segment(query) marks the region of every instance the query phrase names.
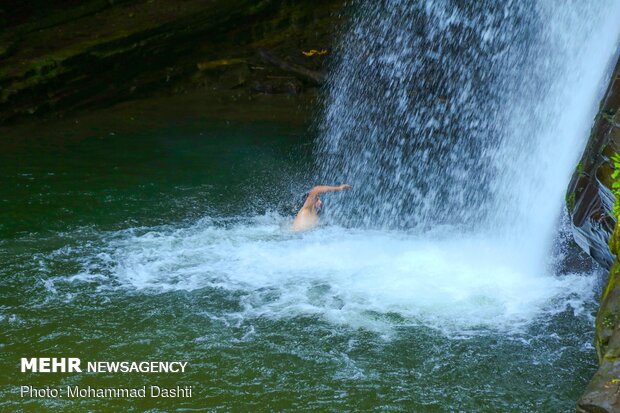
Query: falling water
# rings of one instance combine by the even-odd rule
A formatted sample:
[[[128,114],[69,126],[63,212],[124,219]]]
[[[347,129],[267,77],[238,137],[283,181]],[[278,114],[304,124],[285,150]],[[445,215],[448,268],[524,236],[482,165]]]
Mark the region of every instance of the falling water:
[[[477,2],[392,0],[383,2],[365,1],[358,4],[347,33],[343,35],[328,82],[328,91],[317,151],[321,181],[352,184],[355,192],[329,200],[328,217],[334,222],[354,227],[403,228],[422,234],[441,227],[458,236],[476,234],[488,239],[492,237],[509,248],[528,249],[526,260],[540,262],[554,231],[569,176],[584,146],[611,60],[615,54],[620,26],[620,2],[542,1],[481,1]]]

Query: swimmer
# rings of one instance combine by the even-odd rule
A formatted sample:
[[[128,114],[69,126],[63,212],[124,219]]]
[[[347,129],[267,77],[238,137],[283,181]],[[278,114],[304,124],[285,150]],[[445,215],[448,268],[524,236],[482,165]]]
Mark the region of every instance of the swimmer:
[[[322,207],[322,202],[319,196],[320,194],[328,192],[337,192],[353,188],[349,185],[343,184],[338,186],[315,186],[309,193],[302,207],[296,216],[292,225],[292,229],[296,232],[305,231],[314,228],[318,223],[318,214]]]

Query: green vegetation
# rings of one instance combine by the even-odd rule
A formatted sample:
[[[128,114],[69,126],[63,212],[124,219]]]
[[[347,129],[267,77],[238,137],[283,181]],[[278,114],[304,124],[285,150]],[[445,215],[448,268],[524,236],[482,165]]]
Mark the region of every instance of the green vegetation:
[[[615,197],[616,201],[614,205],[613,213],[617,220],[620,216],[620,204],[617,199],[620,199],[620,153],[614,153],[611,158],[611,160],[614,170],[611,175],[612,181],[612,191]]]
[[[615,125],[615,111],[610,109],[611,110],[603,111],[601,112],[601,116],[607,121],[613,125]]]
[[[567,208],[569,212],[572,212],[574,208],[575,202],[575,194],[574,192],[570,192],[572,193],[566,195],[566,200],[565,198]]]
[[[617,315],[613,313],[607,313],[603,319],[602,324],[604,327],[612,329],[614,328]]]
[[[576,168],[579,175],[580,177],[585,176],[584,168],[583,163],[582,161],[578,163],[577,168]]]

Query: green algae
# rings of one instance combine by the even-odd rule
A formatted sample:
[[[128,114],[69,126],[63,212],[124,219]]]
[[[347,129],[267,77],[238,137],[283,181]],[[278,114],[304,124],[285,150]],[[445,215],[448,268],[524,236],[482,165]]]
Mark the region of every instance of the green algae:
[[[613,166],[614,170],[611,174],[612,184],[612,188],[611,188],[616,200],[614,204],[613,210],[614,216],[618,220],[620,216],[620,204],[618,201],[620,198],[620,154],[614,153],[611,158],[611,162]]]
[[[580,176],[584,176],[586,175],[584,171],[584,168],[582,160],[581,162],[579,162],[576,168],[579,175]]]
[[[566,202],[566,206],[569,212],[571,212],[574,210],[575,202],[575,193],[573,192],[569,193],[567,193],[565,201]]]

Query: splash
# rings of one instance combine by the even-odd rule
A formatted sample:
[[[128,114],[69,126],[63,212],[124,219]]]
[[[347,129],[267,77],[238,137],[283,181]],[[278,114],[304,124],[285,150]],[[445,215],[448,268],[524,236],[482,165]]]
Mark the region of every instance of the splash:
[[[273,214],[251,218],[205,219],[188,227],[164,227],[132,229],[107,234],[93,252],[81,251],[83,272],[65,279],[55,279],[53,283],[98,282],[109,288],[124,288],[149,294],[173,291],[219,291],[234,301],[239,300],[239,309],[227,316],[245,318],[266,317],[278,319],[299,316],[317,316],[336,324],[386,331],[395,326],[421,325],[456,334],[473,334],[480,331],[497,330],[508,332],[520,331],[535,319],[544,319],[568,309],[579,314],[593,297],[594,275],[572,274],[562,277],[549,277],[531,273],[518,257],[485,240],[474,238],[455,238],[442,233],[421,237],[401,231],[355,229],[327,226],[310,233],[296,234],[288,230],[289,218]]]

